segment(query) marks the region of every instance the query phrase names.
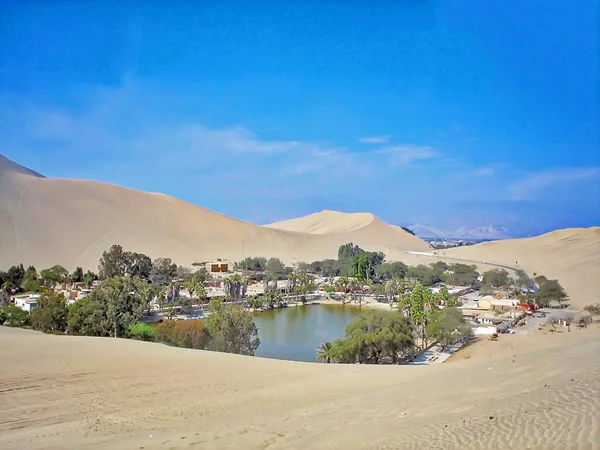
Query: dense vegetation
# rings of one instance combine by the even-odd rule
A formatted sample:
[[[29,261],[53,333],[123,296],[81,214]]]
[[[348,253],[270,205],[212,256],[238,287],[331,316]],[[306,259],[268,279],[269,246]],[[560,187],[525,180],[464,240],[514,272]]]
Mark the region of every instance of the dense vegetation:
[[[97,274],[77,266],[72,273],[58,264],[38,272],[32,265],[26,268],[21,264],[0,273],[0,325],[26,327],[50,333],[129,338],[161,342],[176,346],[253,355],[260,342],[250,312],[240,306],[224,303],[229,300],[235,303],[245,300],[250,308],[274,308],[284,302],[276,280],[287,280],[287,292],[304,302],[307,295],[315,290],[314,276],[327,277],[330,282],[325,290],[339,294],[344,304],[348,298],[358,298],[368,285],[372,294],[385,297],[397,305],[397,312],[371,311],[347,327],[344,338],[321,345],[319,359],[326,362],[395,363],[436,341],[445,346],[465,336],[467,330],[460,312],[455,307],[461,303],[444,288],[433,294],[429,287],[442,282],[465,287],[480,287],[484,293],[510,288],[524,301],[548,307],[552,302],[563,303],[569,298],[558,282],[538,275],[533,281],[521,270],[514,280],[505,269],[494,269],[480,276],[474,265],[438,263],[410,267],[401,262],[386,262],[384,253],[366,251],[351,242],[339,247],[337,258],[298,264],[294,270],[277,258],[249,257],[235,265],[239,272],[222,279],[225,296],[211,302],[207,320],[165,321],[156,327],[144,323],[144,317],[150,310],[151,302],[156,301],[161,312],[167,306],[166,318],[171,318],[177,309],[184,310],[196,304],[208,302],[205,284],[210,277],[204,268],[187,269],[176,265],[168,258],[153,259],[143,254],[127,251],[117,244],[102,253]],[[40,292],[37,308],[30,314],[10,304],[10,295],[21,292]],[[61,287],[93,288],[87,297],[71,303],[54,290]],[[264,295],[246,298],[246,291],[251,277],[263,281]],[[600,313],[597,306],[591,304],[586,310],[594,316]],[[180,296],[180,289],[186,289],[190,296]]]

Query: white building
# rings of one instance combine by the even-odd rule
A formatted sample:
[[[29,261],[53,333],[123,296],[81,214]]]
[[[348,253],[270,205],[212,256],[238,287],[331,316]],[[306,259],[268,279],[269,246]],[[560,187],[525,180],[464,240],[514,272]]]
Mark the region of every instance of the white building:
[[[490,335],[497,334],[498,331],[496,326],[490,325],[486,325],[488,326],[480,326],[472,328],[472,331],[473,335],[477,336],[482,335]]]
[[[27,296],[15,297],[15,305],[21,309],[30,313],[34,309],[37,307],[40,296],[39,294],[30,294]]]

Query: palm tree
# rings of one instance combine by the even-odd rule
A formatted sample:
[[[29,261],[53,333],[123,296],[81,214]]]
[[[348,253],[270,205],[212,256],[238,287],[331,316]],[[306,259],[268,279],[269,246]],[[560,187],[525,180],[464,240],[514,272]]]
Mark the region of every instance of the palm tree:
[[[231,297],[233,301],[238,302],[245,297],[246,291],[248,284],[248,279],[238,274],[234,274],[224,280],[224,290],[226,295]]]
[[[158,300],[159,310],[162,311],[164,306],[164,301],[166,297],[167,293],[167,288],[165,287],[163,287],[160,291],[158,295]]]
[[[317,348],[317,356],[316,358],[318,362],[327,363],[334,363],[338,361],[338,357],[336,349],[334,345],[330,342],[326,342],[322,344]]]

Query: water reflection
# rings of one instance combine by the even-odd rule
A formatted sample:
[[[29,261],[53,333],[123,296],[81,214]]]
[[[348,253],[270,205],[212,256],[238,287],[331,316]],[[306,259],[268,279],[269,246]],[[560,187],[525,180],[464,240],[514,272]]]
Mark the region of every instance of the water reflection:
[[[284,309],[261,312],[254,315],[254,321],[258,328],[261,344],[257,351],[256,356],[290,360],[315,362],[316,348],[322,343],[343,336],[345,326],[362,313],[359,308],[351,306],[331,305],[307,305],[290,307]]]

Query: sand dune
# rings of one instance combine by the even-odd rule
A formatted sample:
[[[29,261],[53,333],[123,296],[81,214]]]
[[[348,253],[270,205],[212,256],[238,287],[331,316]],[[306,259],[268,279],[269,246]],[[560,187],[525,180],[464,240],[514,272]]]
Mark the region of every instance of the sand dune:
[[[193,262],[221,258],[237,261],[246,256],[278,257],[288,263],[337,257],[338,246],[351,241],[369,250],[381,250],[389,255],[407,250],[428,250],[428,244],[404,231],[377,221],[365,226],[332,235],[314,235],[284,231],[255,225],[232,218],[165,195],[148,193],[93,181],[44,178],[0,156],[0,268],[21,262],[43,267],[58,263],[70,268],[79,265],[85,268],[95,269],[102,251],[114,244],[119,244],[128,249],[145,253],[152,257],[170,256],[177,264],[188,265]]]
[[[78,265],[94,270],[102,251],[117,243],[128,249],[145,253],[154,258],[168,256],[179,264],[188,265],[193,262],[221,258],[238,261],[247,256],[278,257],[288,263],[337,257],[338,246],[352,241],[367,250],[384,252],[389,260],[400,260],[410,264],[431,263],[439,258],[410,255],[406,251],[432,252],[427,243],[396,226],[388,225],[369,213],[348,214],[332,211],[324,211],[300,218],[259,227],[165,195],[149,193],[94,181],[44,178],[39,174],[0,156],[0,268],[20,262],[45,267],[59,263],[70,269]],[[441,258],[455,258],[476,261],[483,271],[493,267],[481,264],[482,261],[513,266],[516,262],[530,274],[536,273],[561,280],[575,305],[581,306],[600,300],[600,227],[586,229],[565,229],[532,238],[500,241],[442,251]]]
[[[450,249],[445,252],[446,256],[504,264],[521,267],[529,274],[542,274],[548,278],[558,279],[571,297],[572,305],[581,307],[585,305],[600,301],[600,226],[584,229],[564,229],[531,238],[507,240],[484,243],[473,246]]]
[[[220,449],[227,448],[262,449],[400,449],[425,448],[448,449],[592,449],[600,447],[600,417],[597,400],[600,391],[600,368],[596,356],[600,351],[598,326],[583,331],[503,337],[498,343],[483,341],[456,355],[455,361],[433,366],[367,366],[297,363],[173,348],[157,344],[104,338],[49,336],[25,330],[0,328],[0,378],[2,406],[0,410],[0,448],[22,449],[73,448],[125,449],[184,448]]]
[[[359,229],[368,226],[378,219],[373,215],[369,213],[346,213],[328,210],[319,212],[302,217],[265,225],[266,227],[288,231],[316,234],[327,234],[342,233]]]

